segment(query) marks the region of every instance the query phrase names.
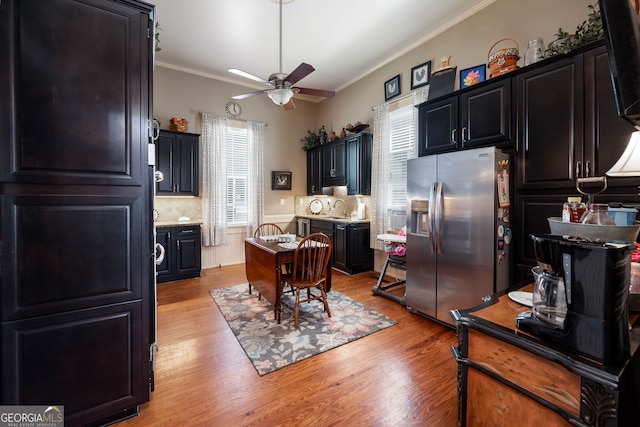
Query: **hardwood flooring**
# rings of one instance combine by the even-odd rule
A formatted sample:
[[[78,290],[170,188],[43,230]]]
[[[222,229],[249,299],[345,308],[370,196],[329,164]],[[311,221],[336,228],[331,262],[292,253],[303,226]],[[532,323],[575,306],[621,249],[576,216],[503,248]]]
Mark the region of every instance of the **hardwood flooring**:
[[[371,272],[350,276],[333,271],[333,288],[397,321],[396,325],[261,377],[256,372],[208,293],[210,289],[246,282],[244,265],[233,266],[203,270],[201,278],[162,284],[158,286],[158,351],[155,366],[155,389],[149,402],[142,405],[140,415],[119,423],[118,427],[203,425],[208,426],[416,426],[447,427],[456,425],[457,401],[457,365],[449,349],[458,342],[454,330],[411,313],[394,301],[371,293],[377,279],[377,273]]]

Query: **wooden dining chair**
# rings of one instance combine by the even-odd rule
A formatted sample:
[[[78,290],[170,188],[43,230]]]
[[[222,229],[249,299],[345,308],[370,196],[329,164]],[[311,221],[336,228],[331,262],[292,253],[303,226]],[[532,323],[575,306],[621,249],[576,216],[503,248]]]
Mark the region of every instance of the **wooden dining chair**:
[[[264,236],[268,236],[279,235],[283,234],[283,230],[276,224],[270,223],[264,223],[259,225],[254,232],[254,238],[258,238]]]
[[[301,240],[296,248],[291,272],[284,275],[282,281],[283,289],[287,284],[293,288],[295,297],[294,305],[289,304],[283,297],[280,304],[294,312],[294,327],[298,329],[300,305],[316,300],[321,301],[328,316],[331,316],[326,294],[328,270],[332,249],[332,243],[329,237],[322,233],[314,233]],[[301,299],[300,292],[306,289],[306,295]]]
[[[264,236],[268,236],[279,235],[283,234],[283,230],[276,224],[270,223],[263,223],[257,227],[254,233],[253,238],[259,238]],[[252,286],[249,282],[249,294],[253,293],[252,292]],[[261,298],[260,293],[257,298],[259,299]]]

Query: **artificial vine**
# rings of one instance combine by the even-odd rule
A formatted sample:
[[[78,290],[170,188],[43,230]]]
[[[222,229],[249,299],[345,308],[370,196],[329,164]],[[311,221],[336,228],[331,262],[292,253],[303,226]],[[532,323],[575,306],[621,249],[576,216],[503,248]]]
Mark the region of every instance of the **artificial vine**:
[[[582,45],[601,39],[604,35],[600,11],[598,5],[594,4],[587,7],[591,10],[586,21],[578,25],[575,33],[572,35],[560,28],[556,34],[556,38],[543,53],[543,58],[547,58],[561,54],[565,54]]]

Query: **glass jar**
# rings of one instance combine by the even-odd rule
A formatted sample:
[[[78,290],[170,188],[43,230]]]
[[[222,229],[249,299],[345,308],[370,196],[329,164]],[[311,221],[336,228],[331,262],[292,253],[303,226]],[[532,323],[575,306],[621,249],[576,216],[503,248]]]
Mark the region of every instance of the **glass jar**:
[[[526,49],[525,50],[525,66],[535,63],[542,59],[542,55],[545,48],[544,47],[543,38],[536,38],[529,41]]]
[[[612,219],[608,213],[608,205],[606,204],[591,203],[588,207],[588,211],[581,221],[581,223],[585,224],[608,225],[615,225],[615,221]]]
[[[563,222],[570,222],[579,223],[587,209],[586,208],[586,204],[581,202],[581,197],[568,197],[563,206],[562,219]]]

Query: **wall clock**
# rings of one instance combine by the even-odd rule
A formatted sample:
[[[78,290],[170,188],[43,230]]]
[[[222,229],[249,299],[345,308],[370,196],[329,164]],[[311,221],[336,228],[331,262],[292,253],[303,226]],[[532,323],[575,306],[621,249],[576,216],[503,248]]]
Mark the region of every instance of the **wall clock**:
[[[240,104],[238,102],[234,101],[230,101],[226,103],[225,108],[227,114],[230,118],[235,119],[239,118],[241,116],[242,112],[242,108]]]

